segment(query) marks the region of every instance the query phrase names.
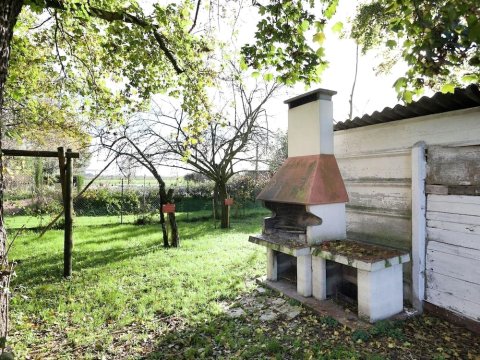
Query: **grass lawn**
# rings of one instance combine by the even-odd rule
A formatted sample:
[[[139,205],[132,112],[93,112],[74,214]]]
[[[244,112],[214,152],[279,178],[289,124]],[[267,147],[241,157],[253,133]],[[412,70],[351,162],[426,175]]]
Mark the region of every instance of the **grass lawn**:
[[[20,229],[24,228],[27,229],[42,228],[48,225],[55,216],[48,216],[50,215],[40,216],[18,215],[16,216],[6,216],[5,219],[7,230]],[[81,217],[76,217],[74,221],[74,226],[81,226],[79,227],[111,224],[120,224],[120,216],[83,216]],[[123,218],[124,223],[133,223],[137,216],[133,215],[125,215]]]
[[[449,358],[478,359],[480,348],[479,338],[467,331],[431,317],[420,317],[398,324],[382,323],[369,332],[353,332],[339,325],[331,318],[319,317],[274,293],[257,288],[253,279],[265,273],[264,249],[247,242],[248,235],[260,231],[261,217],[252,216],[233,223],[232,229],[225,231],[214,229],[211,222],[180,222],[181,249],[163,249],[157,225],[144,226],[124,225],[80,226],[75,229],[74,274],[72,281],[62,280],[62,230],[49,231],[41,240],[37,239],[38,233],[26,232],[17,238],[9,258],[19,260],[11,305],[11,328],[9,341],[18,359],[154,359],[203,358],[354,359],[358,358],[381,359],[445,359]]]

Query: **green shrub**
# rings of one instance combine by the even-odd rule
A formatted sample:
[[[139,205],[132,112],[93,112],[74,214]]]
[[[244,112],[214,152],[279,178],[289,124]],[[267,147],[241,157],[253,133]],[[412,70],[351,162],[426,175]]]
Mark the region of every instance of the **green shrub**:
[[[61,194],[55,191],[43,191],[33,198],[31,204],[21,210],[19,214],[30,215],[35,216],[51,214],[57,214],[63,210],[63,204],[61,198]]]
[[[75,185],[77,190],[77,192],[79,192],[83,189],[85,181],[85,177],[82,175],[75,175],[74,178]]]
[[[256,179],[254,174],[247,173],[247,174],[238,175],[232,178],[232,179],[228,184],[228,190],[231,196],[234,197],[236,203],[243,205],[250,203],[254,203],[256,201],[256,197],[259,193],[265,186],[269,179],[268,174],[262,173],[258,174]]]
[[[174,198],[175,202],[182,200],[186,198],[194,198],[211,199],[214,186],[213,182],[209,181],[204,182],[199,182],[189,183],[185,186],[181,186],[175,187]]]
[[[79,197],[75,202],[74,206],[76,214],[80,216],[111,215],[120,215],[123,211],[123,214],[137,214],[140,207],[140,198],[139,193],[131,190],[126,190],[123,194],[119,191],[111,191],[110,189],[103,189],[88,190]]]

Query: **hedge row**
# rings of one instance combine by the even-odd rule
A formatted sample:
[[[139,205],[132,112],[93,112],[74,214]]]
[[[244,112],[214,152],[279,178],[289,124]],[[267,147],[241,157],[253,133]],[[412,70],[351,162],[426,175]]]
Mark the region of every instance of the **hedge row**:
[[[122,192],[119,188],[101,188],[90,189],[83,193],[74,203],[74,209],[77,216],[95,216],[127,214],[137,214],[152,213],[158,211],[160,202],[158,195],[158,191],[154,186],[144,191],[140,188],[136,189],[126,189]],[[192,212],[212,209],[213,182],[195,182],[185,186],[175,187],[174,199],[178,212]],[[249,207],[254,205],[256,195],[264,185],[266,180],[264,176],[256,179],[250,176],[236,176],[228,185],[228,193],[234,197],[236,204],[242,207]],[[46,193],[33,199],[27,207],[23,207],[18,213],[29,214],[51,214],[59,212],[62,208],[60,196],[57,191]]]

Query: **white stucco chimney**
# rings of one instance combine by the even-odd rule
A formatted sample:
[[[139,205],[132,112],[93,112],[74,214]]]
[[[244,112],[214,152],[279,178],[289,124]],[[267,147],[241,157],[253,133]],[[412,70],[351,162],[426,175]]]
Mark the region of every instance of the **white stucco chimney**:
[[[333,111],[332,96],[336,94],[336,91],[321,89],[317,89],[301,95],[284,101],[289,106],[288,117],[288,157],[325,154],[333,154]]]

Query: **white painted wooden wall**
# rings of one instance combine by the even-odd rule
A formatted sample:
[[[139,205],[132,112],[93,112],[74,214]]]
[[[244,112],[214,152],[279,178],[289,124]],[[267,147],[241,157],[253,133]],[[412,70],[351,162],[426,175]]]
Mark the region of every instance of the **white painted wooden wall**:
[[[350,199],[347,205],[347,234],[348,238],[410,250],[412,239],[412,198],[411,194],[412,162],[411,155],[412,147],[416,142],[424,141],[427,147],[431,145],[467,145],[480,143],[480,107],[451,112],[338,131],[334,132],[334,141],[335,153]],[[410,264],[404,268],[406,281],[405,296],[410,297]]]
[[[442,195],[427,195],[427,222],[426,289],[426,301],[476,321],[480,321],[480,196]]]

